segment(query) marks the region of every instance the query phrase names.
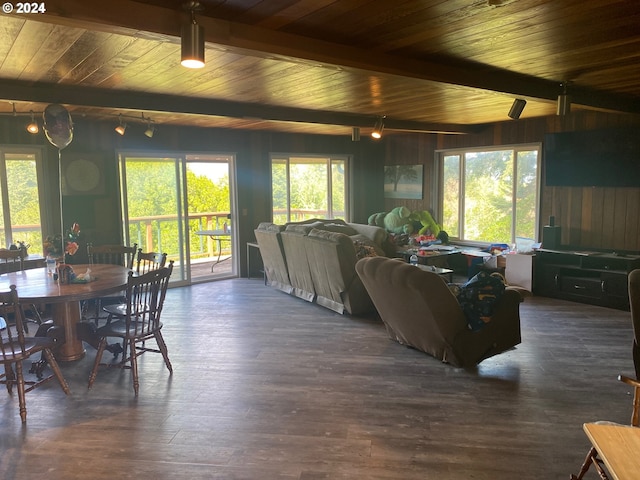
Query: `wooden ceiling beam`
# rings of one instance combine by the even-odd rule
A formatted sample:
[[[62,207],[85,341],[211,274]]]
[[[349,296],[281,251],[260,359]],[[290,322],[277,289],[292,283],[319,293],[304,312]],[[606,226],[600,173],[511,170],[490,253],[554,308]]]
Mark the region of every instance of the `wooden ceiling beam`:
[[[372,128],[378,118],[371,116],[339,112],[321,111],[220,100],[128,91],[117,91],[92,87],[11,80],[0,80],[0,90],[2,98],[11,101],[20,101],[42,103],[55,103],[79,106],[150,112],[161,112],[237,118],[250,118],[263,120],[315,124],[336,125],[350,127]],[[476,133],[484,127],[469,125],[457,125],[386,119],[384,128],[388,130],[434,133],[459,134]]]
[[[418,60],[385,54],[248,25],[197,15],[197,21],[204,27],[206,42],[237,53],[268,58],[282,58],[289,61],[306,61],[340,68],[361,70],[487,90],[518,96],[555,101],[561,89],[560,84],[564,79],[551,80],[533,77],[474,63],[451,65],[424,60]],[[156,38],[171,42],[179,42],[181,24],[187,20],[187,12],[126,0],[112,0],[108,2],[87,2],[83,0],[47,0],[47,12],[43,15],[28,15],[29,19],[116,33],[142,36],[150,34]],[[571,92],[572,102],[587,107],[631,113],[640,113],[640,98],[574,87]]]

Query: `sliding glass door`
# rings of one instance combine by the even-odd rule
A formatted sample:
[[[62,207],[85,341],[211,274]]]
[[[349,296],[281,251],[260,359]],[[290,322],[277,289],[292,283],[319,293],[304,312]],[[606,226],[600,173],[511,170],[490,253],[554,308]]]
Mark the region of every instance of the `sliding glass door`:
[[[173,284],[188,284],[193,282],[237,276],[237,256],[233,255],[235,249],[233,185],[233,155],[202,155],[184,154],[162,155],[127,152],[120,155],[120,176],[125,239],[128,244],[136,243],[144,251],[167,252],[169,260],[174,260]]]

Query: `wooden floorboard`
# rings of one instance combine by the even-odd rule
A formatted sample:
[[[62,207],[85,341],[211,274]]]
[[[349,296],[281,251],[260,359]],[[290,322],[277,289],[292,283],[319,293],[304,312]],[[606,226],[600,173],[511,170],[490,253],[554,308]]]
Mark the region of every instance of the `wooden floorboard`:
[[[619,373],[632,374],[630,313],[538,297],[528,298],[521,306],[523,343],[514,349],[485,361],[473,370],[457,369],[389,340],[381,322],[375,318],[343,316],[264,286],[261,279],[231,279],[169,290],[164,312],[164,332],[175,374],[170,376],[159,355],[147,354],[140,360],[140,397],[134,398],[129,371],[101,369],[91,391],[86,386],[95,352],[88,346],[85,359],[61,365],[73,393],[67,398],[54,382],[27,394],[28,423],[21,426],[16,395],[0,394],[0,478],[5,480],[41,478],[54,479],[274,479],[323,480],[328,479],[441,480],[564,479],[578,470],[589,445],[581,424],[598,419],[627,423],[631,412],[630,389],[615,379]]]

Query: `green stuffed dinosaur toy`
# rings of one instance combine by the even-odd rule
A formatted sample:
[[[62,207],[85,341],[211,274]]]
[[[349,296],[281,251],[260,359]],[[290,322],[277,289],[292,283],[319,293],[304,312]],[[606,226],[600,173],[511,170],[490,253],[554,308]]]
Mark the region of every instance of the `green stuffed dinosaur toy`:
[[[409,234],[413,233],[413,220],[410,218],[411,214],[410,210],[404,206],[393,208],[390,212],[381,212],[372,214],[368,219],[368,224],[385,228],[388,232],[399,234]]]
[[[409,234],[413,233],[413,222],[410,217],[411,211],[405,206],[393,208],[384,218],[384,226],[387,231],[397,234]]]
[[[429,211],[425,210],[421,211],[416,211],[412,212],[410,217],[412,221],[419,222],[423,227],[419,229],[418,234],[423,235],[429,232],[435,237],[437,237],[441,230],[440,226],[436,223]]]

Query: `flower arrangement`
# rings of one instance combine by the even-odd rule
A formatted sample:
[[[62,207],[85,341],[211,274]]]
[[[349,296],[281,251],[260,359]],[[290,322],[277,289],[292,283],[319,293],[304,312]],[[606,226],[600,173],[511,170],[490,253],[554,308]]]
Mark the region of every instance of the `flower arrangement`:
[[[43,247],[44,253],[48,256],[56,257],[62,255],[62,246],[64,241],[64,254],[73,255],[76,253],[79,247],[78,242],[80,231],[80,227],[78,223],[73,223],[72,227],[64,235],[60,234],[57,234],[53,236],[48,236],[43,243]]]

